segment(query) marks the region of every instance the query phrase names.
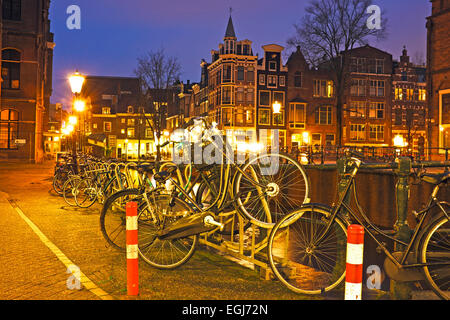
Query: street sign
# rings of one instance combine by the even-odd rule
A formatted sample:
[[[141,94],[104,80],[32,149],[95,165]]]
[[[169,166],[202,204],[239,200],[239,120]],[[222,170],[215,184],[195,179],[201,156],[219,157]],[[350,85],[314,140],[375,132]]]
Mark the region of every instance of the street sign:
[[[25,145],[26,143],[26,139],[15,139],[14,143],[19,146]]]

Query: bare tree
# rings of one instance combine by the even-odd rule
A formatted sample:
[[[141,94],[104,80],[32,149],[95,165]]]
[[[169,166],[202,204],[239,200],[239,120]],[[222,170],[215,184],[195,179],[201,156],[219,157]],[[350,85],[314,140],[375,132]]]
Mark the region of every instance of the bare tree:
[[[342,142],[342,116],[345,85],[345,73],[349,62],[349,58],[346,52],[353,49],[356,45],[366,45],[370,37],[380,40],[386,36],[386,29],[387,21],[385,14],[380,17],[381,23],[376,27],[369,27],[368,22],[370,15],[367,10],[371,5],[371,0],[311,0],[300,23],[294,25],[296,32],[288,41],[288,46],[300,46],[305,57],[312,67],[328,67],[333,74],[336,88],[337,140],[339,146]]]
[[[169,90],[179,78],[181,71],[181,66],[176,57],[168,56],[162,47],[156,51],[150,51],[140,57],[137,58],[137,66],[134,72],[140,81],[142,92],[140,99],[140,103],[143,108],[143,112],[142,116],[145,117],[145,113],[149,113],[152,115],[150,119],[145,119],[156,136],[158,141],[157,145],[157,151],[156,160],[160,162],[161,156],[160,140],[162,131],[164,128],[164,120],[167,113],[167,103],[169,99]]]
[[[416,51],[414,54],[413,59],[412,57],[412,62],[417,65],[421,66],[425,65],[425,59],[423,51]]]

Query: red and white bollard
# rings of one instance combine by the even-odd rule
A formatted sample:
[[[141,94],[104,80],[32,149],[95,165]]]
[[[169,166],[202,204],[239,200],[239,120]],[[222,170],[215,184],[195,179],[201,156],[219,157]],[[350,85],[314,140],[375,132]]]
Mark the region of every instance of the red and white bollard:
[[[345,300],[361,300],[362,292],[363,263],[363,255],[364,233],[364,228],[359,225],[350,225],[348,228],[346,257],[346,271],[345,294]]]
[[[137,296],[139,292],[139,288],[138,284],[139,280],[138,271],[138,230],[137,207],[137,202],[128,202],[126,205],[126,243],[127,265],[127,294],[130,296]]]

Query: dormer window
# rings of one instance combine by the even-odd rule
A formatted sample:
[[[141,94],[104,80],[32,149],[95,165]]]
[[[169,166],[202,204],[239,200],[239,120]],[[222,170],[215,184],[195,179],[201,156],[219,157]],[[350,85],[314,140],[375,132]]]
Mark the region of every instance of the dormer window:
[[[243,55],[249,55],[249,45],[245,44],[243,46]]]
[[[134,111],[134,110],[133,106],[128,106],[127,111],[129,113],[133,113]]]

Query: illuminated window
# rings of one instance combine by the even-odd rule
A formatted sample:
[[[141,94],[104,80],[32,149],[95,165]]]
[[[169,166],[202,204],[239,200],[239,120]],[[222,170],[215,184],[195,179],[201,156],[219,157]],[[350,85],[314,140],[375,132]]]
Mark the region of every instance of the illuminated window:
[[[365,125],[361,124],[351,124],[350,127],[350,140],[358,141],[362,141],[366,139],[366,134]]]
[[[329,80],[314,80],[313,85],[313,95],[316,97],[324,97],[329,98],[333,97],[334,93],[334,85],[333,81]]]
[[[135,129],[133,128],[127,128],[127,137],[130,138],[134,138],[135,134]]]
[[[419,101],[426,101],[426,90],[424,89],[419,89],[419,95],[418,97]]]
[[[5,109],[0,112],[0,149],[16,149],[15,141],[18,136],[18,119],[19,115],[17,111],[10,109]]]
[[[305,128],[305,118],[306,120],[305,114],[306,108],[306,104],[292,103],[291,102],[289,109],[289,127],[292,128],[298,128],[302,129]]]
[[[111,108],[109,107],[102,107],[102,114],[110,114],[111,112]]]
[[[412,89],[406,89],[406,100],[410,101],[413,100],[414,94],[414,90]]]
[[[384,141],[384,126],[382,125],[370,125],[369,130],[369,139],[371,140],[380,141]]]
[[[112,128],[112,126],[111,122],[104,122],[103,125],[104,132],[111,132]]]
[[[153,132],[151,128],[146,128],[145,133],[145,137],[148,138],[152,138],[153,136]]]
[[[395,88],[395,100],[403,100],[403,89],[401,88]]]
[[[233,109],[231,108],[222,108],[222,124],[225,126],[232,126]]]

